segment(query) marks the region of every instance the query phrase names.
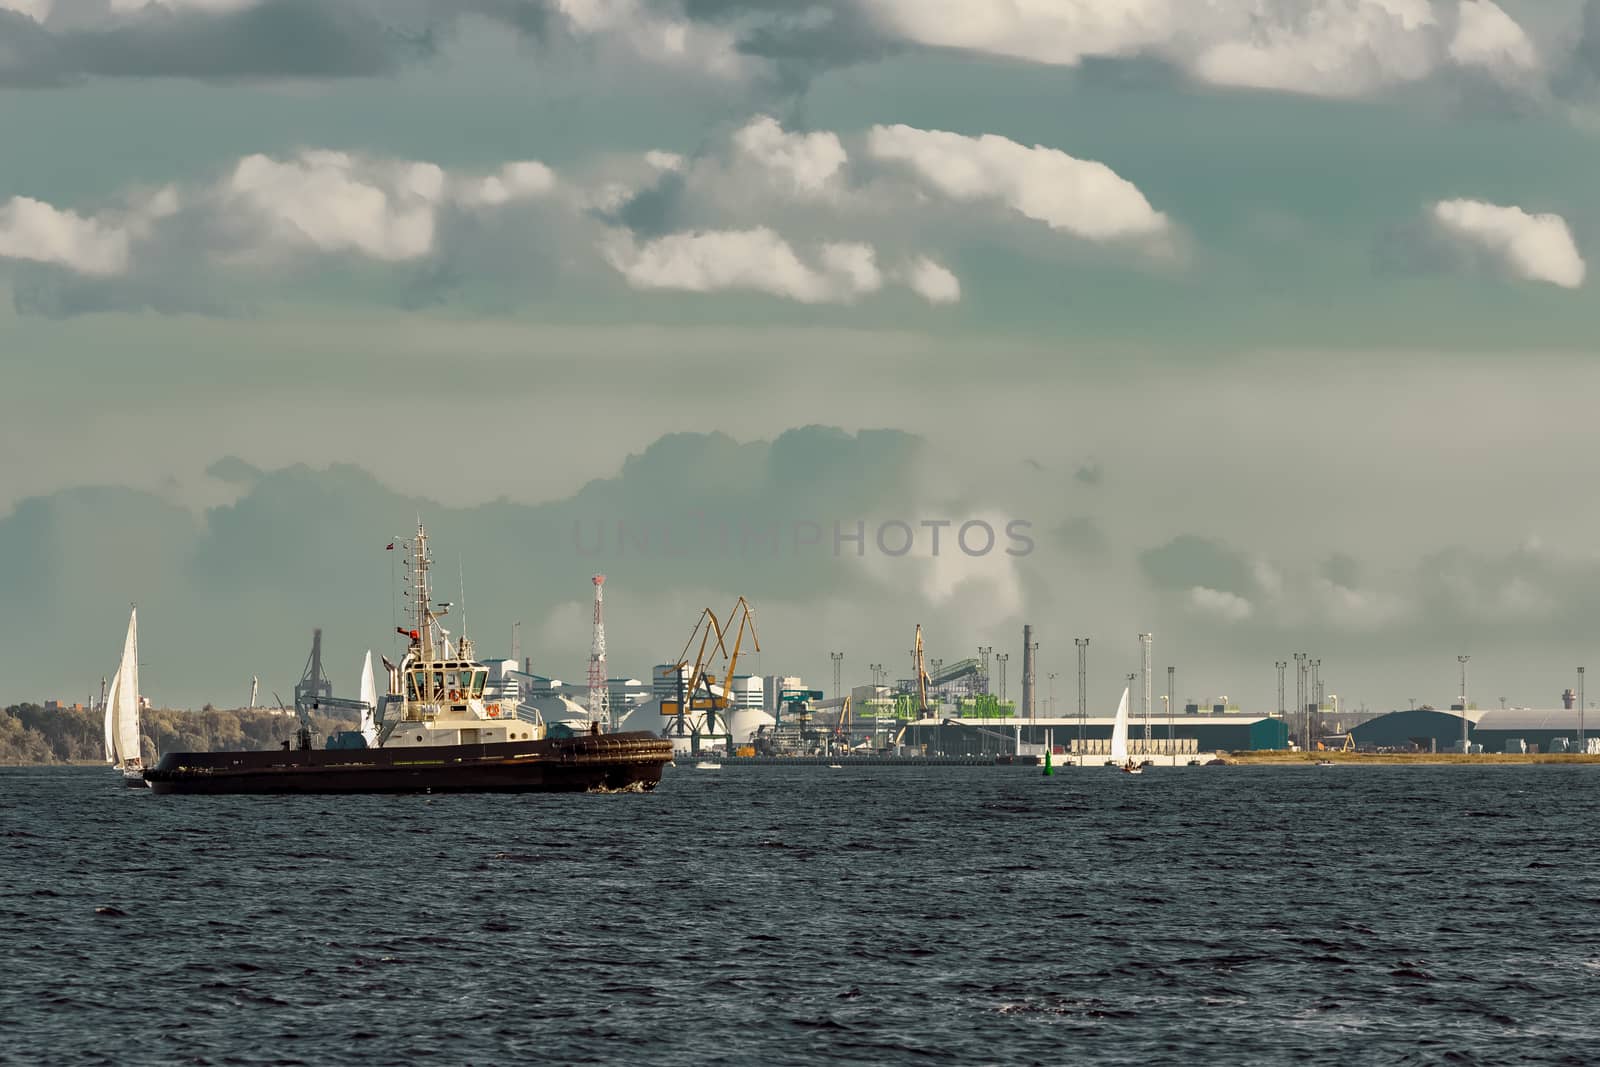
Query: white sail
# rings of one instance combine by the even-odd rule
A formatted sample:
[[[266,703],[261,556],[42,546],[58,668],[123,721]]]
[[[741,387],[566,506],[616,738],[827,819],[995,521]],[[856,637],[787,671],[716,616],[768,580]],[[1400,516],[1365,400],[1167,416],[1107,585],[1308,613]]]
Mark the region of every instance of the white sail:
[[[104,728],[106,761],[111,764],[116,764],[116,726],[114,714],[116,694],[121,682],[120,669],[113,677],[107,690],[104,705]]]
[[[137,618],[136,609],[131,614],[122,659],[108,701],[108,717],[111,724],[114,761],[118,767],[128,769],[142,768],[141,747],[141,728],[139,710],[139,682],[137,636]]]
[[[377,697],[371,650],[366,653],[361,681],[359,700],[367,706],[361,711],[360,731],[369,747],[376,747],[377,739],[376,711]]]
[[[1129,690],[1125,688],[1120,701],[1112,731],[1110,749],[1110,759],[1123,764],[1129,760],[1128,744],[1129,710]]]

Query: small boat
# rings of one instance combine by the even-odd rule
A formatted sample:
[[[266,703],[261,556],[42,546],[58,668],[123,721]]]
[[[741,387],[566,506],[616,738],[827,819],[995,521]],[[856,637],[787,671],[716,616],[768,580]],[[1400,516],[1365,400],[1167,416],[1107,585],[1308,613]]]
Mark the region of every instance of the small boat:
[[[842,765],[835,763],[831,763],[827,765],[827,769],[843,769]]]
[[[1143,767],[1131,758],[1128,749],[1129,690],[1125,688],[1120,700],[1111,735],[1109,763],[1125,774],[1141,774]]]
[[[1317,760],[1315,765],[1319,767],[1330,767],[1335,765],[1334,761],[1326,759]]]
[[[105,741],[107,761],[122,773],[124,786],[140,788],[145,786],[142,761],[137,634],[137,613],[135,607],[131,611],[121,662],[107,692],[105,707]]]
[[[695,768],[698,770],[718,770],[722,768],[720,762],[708,760],[703,760],[696,763]]]

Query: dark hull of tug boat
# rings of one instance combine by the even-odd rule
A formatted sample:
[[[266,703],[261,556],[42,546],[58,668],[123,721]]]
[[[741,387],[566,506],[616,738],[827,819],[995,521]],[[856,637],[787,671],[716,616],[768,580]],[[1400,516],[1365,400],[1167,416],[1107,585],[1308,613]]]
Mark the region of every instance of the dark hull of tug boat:
[[[168,753],[144,777],[156,794],[268,794],[512,792],[574,792],[654,789],[672,755],[671,742],[642,731],[544,740],[446,746],[251,752]]]

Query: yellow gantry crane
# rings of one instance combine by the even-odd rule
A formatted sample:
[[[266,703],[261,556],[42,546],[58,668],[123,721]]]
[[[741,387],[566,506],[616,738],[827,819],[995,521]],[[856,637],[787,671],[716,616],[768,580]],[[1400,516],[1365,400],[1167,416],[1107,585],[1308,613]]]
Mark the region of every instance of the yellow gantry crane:
[[[697,649],[688,681],[676,701],[662,701],[661,715],[677,717],[679,735],[685,732],[684,715],[703,715],[703,732],[714,733],[719,715],[726,724],[726,711],[730,702],[729,690],[742,649],[745,634],[748,629],[753,650],[761,652],[752,609],[741,595],[723,623],[709,607],[703,610],[673,669],[681,680],[685,668],[691,667],[688,655],[691,648]],[[736,617],[738,621],[731,652],[726,639]],[[720,679],[714,668],[721,665]],[[721,693],[713,687],[720,684]]]
[[[931,681],[925,669],[922,629],[918,623],[916,630],[914,655],[918,689],[918,718],[932,718],[934,709],[928,704],[928,691]]]
[[[931,681],[925,670],[923,637],[920,624],[917,623],[913,656],[918,698],[917,705],[917,720],[933,718],[935,709],[928,704],[928,689]],[[912,720],[909,720],[901,726],[892,743],[896,748],[901,744]]]

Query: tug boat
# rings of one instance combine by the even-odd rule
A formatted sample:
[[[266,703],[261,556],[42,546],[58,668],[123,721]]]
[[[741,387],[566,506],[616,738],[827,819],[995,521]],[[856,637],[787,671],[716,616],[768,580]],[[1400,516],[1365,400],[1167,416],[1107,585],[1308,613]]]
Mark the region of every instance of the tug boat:
[[[428,575],[432,564],[426,532],[420,521],[414,539],[406,545],[414,626],[397,630],[410,644],[399,666],[383,658],[389,683],[375,710],[367,701],[338,700],[312,690],[303,697],[297,690],[298,746],[277,751],[169,753],[143,775],[155,794],[381,793],[646,791],[655,787],[672,755],[671,741],[646,732],[602,733],[599,722],[591,722],[589,734],[548,738],[542,721],[528,722],[483,696],[489,670],[474,659],[472,642],[464,634],[453,646],[439,624],[451,605],[432,602]],[[311,744],[311,712],[325,708],[372,714],[369,730],[339,734],[339,746],[315,751]]]

